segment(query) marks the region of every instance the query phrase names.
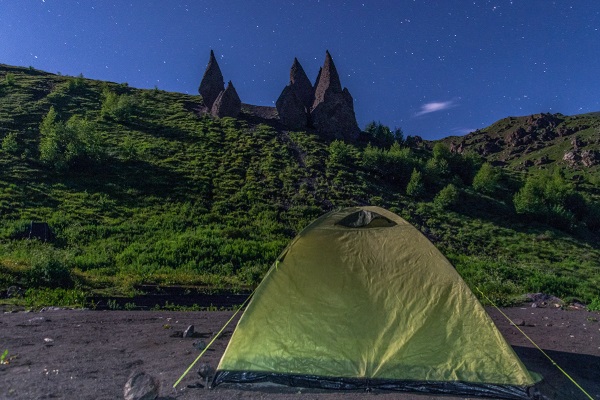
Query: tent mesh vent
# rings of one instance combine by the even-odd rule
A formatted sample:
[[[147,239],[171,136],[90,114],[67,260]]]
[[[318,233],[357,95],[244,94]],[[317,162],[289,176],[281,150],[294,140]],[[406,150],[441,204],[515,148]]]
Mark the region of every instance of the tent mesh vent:
[[[396,223],[384,217],[377,213],[371,211],[363,210],[359,210],[345,217],[336,224],[339,225],[351,228],[370,228],[391,227],[396,225]]]

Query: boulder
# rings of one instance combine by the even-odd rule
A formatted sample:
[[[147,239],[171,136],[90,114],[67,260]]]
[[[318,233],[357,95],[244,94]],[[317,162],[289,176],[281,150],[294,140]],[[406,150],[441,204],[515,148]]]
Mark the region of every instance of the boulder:
[[[576,166],[579,160],[579,155],[574,151],[569,151],[564,154],[563,159],[570,167]]]
[[[241,101],[231,81],[229,81],[226,89],[220,93],[214,102],[211,110],[211,114],[216,117],[220,118],[227,117],[237,117],[241,111]]]
[[[280,120],[285,126],[293,130],[300,130],[305,129],[308,125],[308,115],[305,106],[291,85],[287,85],[283,90],[276,102],[276,106]]]
[[[355,140],[360,133],[354,112],[353,101],[351,94],[347,89],[342,89],[338,73],[331,56],[327,50],[324,66],[321,68],[315,88],[314,100],[310,111],[311,121],[313,126],[319,133],[324,134],[331,135],[337,138]]]
[[[583,150],[581,153],[581,160],[582,164],[586,167],[591,167],[599,163],[599,159],[598,154],[596,151],[592,150]]]
[[[134,371],[130,376],[124,388],[124,400],[154,400],[158,398],[159,392],[159,381],[154,377],[144,372],[138,371]]]
[[[208,64],[199,87],[199,92],[203,99],[204,103],[208,110],[212,110],[213,105],[220,93],[223,92],[224,84],[223,76],[216,59],[212,50],[211,50]]]
[[[305,108],[308,110],[312,105],[314,97],[314,89],[311,83],[301,65],[295,57],[294,61],[290,71],[290,86]]]

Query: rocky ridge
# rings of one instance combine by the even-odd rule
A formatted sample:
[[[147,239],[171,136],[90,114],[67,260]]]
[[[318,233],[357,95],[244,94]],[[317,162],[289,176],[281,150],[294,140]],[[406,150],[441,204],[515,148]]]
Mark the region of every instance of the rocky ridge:
[[[461,137],[450,137],[442,140],[450,147],[451,152],[461,153],[474,152],[496,165],[505,166],[511,166],[517,169],[526,169],[531,167],[542,168],[547,164],[555,163],[574,169],[600,168],[600,114],[596,113],[568,116],[560,114],[541,113],[522,117],[509,117],[501,120],[484,129],[478,130]]]

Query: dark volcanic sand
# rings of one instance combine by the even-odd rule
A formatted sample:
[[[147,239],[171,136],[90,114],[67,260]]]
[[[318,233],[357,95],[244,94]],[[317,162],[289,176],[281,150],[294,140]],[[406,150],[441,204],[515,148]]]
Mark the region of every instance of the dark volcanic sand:
[[[161,399],[326,399],[364,399],[373,396],[377,399],[459,399],[463,397],[433,396],[384,392],[321,392],[296,388],[281,390],[250,391],[231,388],[209,390],[187,387],[200,381],[197,365],[175,390],[171,386],[200,352],[192,344],[199,340],[209,341],[231,316],[231,312],[107,311],[57,310],[56,311],[7,313],[0,314],[0,353],[8,348],[10,356],[14,356],[7,365],[0,365],[0,399],[122,399],[124,385],[131,371],[140,369],[157,377],[161,383]],[[579,310],[522,307],[503,309],[514,320],[522,320],[526,324],[521,328],[587,391],[595,399],[600,399],[600,321],[600,314]],[[541,373],[546,379],[538,388],[548,399],[588,399],[566,377],[494,309],[487,310],[503,334],[529,369]],[[216,367],[234,328],[233,322],[200,361]],[[189,325],[195,325],[195,331],[206,338],[170,337],[176,331],[183,331]]]

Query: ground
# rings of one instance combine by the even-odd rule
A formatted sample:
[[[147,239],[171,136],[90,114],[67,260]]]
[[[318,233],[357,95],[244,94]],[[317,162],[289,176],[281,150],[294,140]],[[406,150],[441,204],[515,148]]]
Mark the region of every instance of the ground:
[[[391,399],[462,399],[462,397],[440,397],[423,395],[385,392],[322,392],[299,389],[253,391],[219,387],[211,391],[193,386],[202,381],[197,372],[202,362],[216,367],[234,328],[235,319],[175,390],[171,387],[201,351],[196,347],[199,341],[209,342],[231,316],[232,312],[109,311],[70,310],[49,310],[41,312],[0,313],[0,353],[9,350],[0,369],[0,399],[81,399],[108,400],[123,399],[123,386],[132,370],[142,370],[158,378],[161,385],[160,400],[212,399],[362,399],[376,396],[376,400]],[[566,309],[523,306],[502,310],[594,399],[600,398],[600,314],[572,308]],[[545,379],[538,389],[546,398],[558,400],[573,399],[589,399],[512,325],[497,310],[488,308],[488,312],[500,330],[528,368],[542,374]],[[184,338],[180,335],[190,324],[195,326],[196,337]]]

